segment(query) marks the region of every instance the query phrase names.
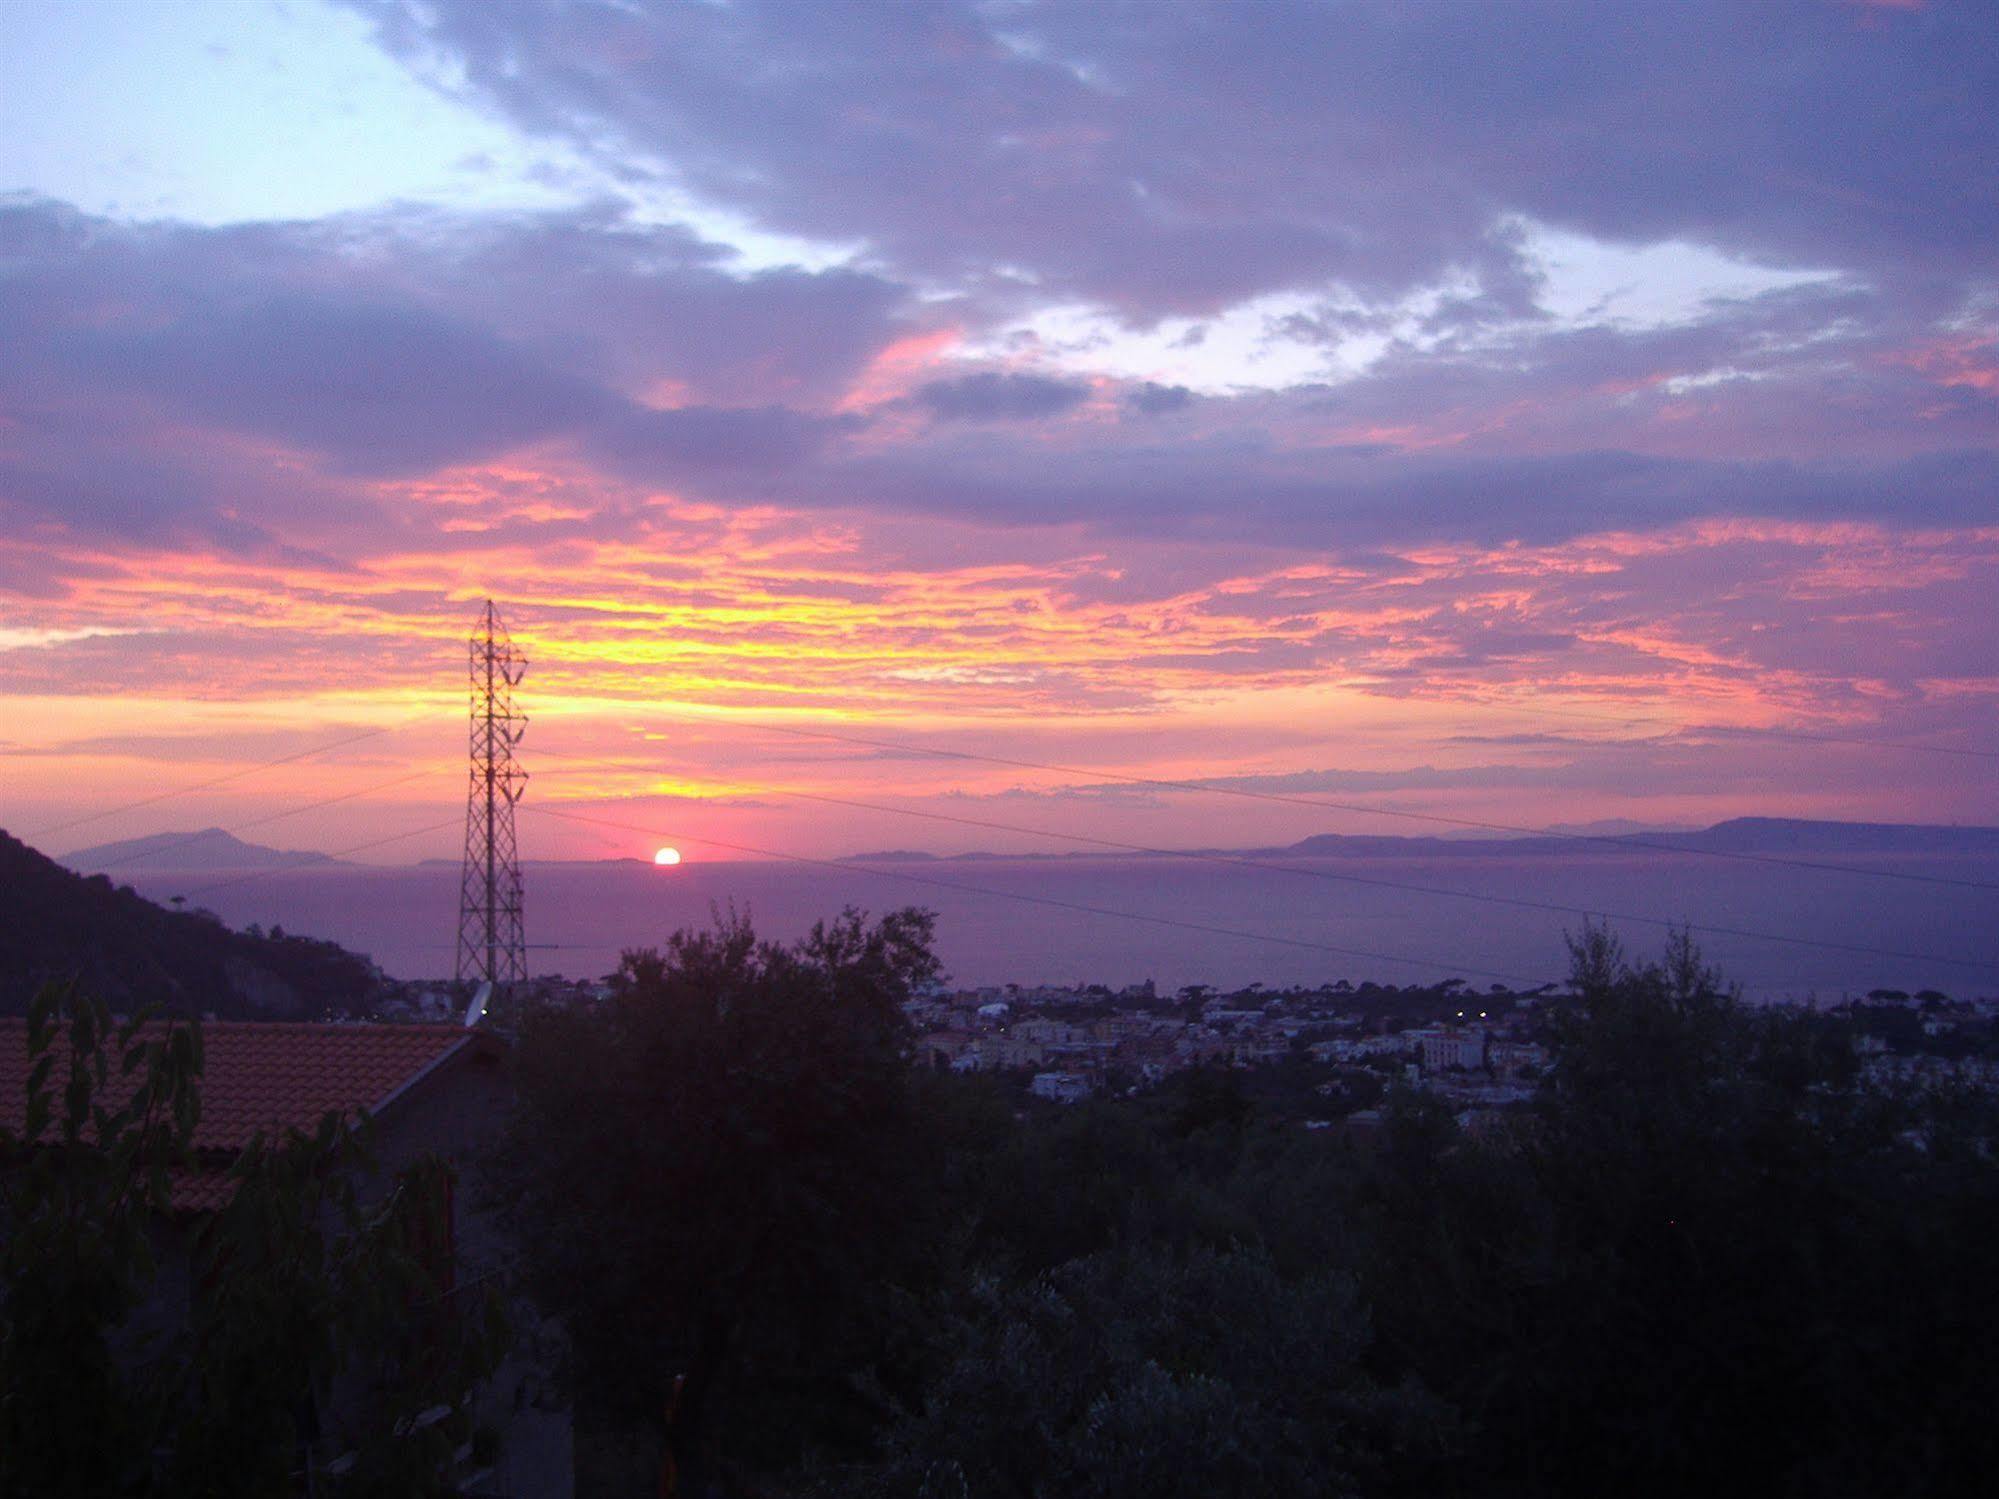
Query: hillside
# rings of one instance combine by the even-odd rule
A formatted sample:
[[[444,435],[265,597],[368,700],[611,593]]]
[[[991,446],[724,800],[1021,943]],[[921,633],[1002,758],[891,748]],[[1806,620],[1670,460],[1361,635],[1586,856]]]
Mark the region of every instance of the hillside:
[[[0,923],[0,1014],[19,1014],[42,982],[76,976],[119,1011],[148,1004],[233,1018],[310,1018],[363,1009],[381,977],[368,960],[330,943],[294,936],[257,936],[229,930],[211,916],[167,910],[100,875],[83,877],[0,831],[0,898],[8,917]]]

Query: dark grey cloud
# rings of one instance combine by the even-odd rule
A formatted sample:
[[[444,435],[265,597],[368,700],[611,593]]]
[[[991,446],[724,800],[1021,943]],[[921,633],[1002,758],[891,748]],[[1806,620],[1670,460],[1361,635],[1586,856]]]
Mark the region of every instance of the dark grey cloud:
[[[1650,530],[1705,516],[1746,515],[1811,520],[1877,520],[1893,524],[1982,525],[1999,521],[1999,453],[1973,449],[1870,464],[1786,459],[1731,461],[1656,455],[1610,449],[1527,455],[1399,451],[1370,445],[1290,448],[1252,435],[1147,445],[1096,441],[1056,453],[1004,435],[982,434],[880,455],[838,460],[795,476],[794,503],[832,503],[864,493],[876,507],[965,516],[1001,526],[1083,522],[1110,534],[1252,539],[1280,547],[1367,549],[1434,540],[1551,542],[1609,529]]]
[[[1362,0],[1332,5],[1313,0],[1084,0],[1028,5],[941,0],[902,6],[789,0],[691,6],[667,0],[351,0],[397,54],[462,73],[469,91],[529,129],[575,143],[631,170],[652,170],[780,229],[866,243],[893,266],[947,280],[1020,272],[1043,289],[1098,297],[1137,316],[1214,307],[1263,290],[1335,281],[1386,295],[1461,269],[1479,286],[1468,306],[1519,307],[1530,286],[1503,230],[1514,214],[1622,242],[1694,239],[1755,260],[1859,272],[1878,281],[1989,282],[1999,223],[1999,18],[1986,0],[1947,0],[1911,11],[1808,0],[1682,0],[1672,5],[1605,5],[1596,0]]]
[[[189,546],[241,557],[338,569],[345,565],[309,539],[321,533],[309,520],[314,513],[337,514],[343,527],[388,531],[388,519],[370,497],[311,472],[276,472],[267,459],[237,443],[194,441],[108,394],[94,402],[81,390],[54,396],[16,387],[0,372],[0,397],[10,409],[9,441],[0,450],[0,539],[78,533],[149,548]],[[53,580],[28,574],[0,579],[0,586],[33,595]],[[68,576],[85,576],[87,563],[65,563]]]
[[[1004,421],[1031,420],[1060,415],[1078,405],[1087,395],[1087,388],[1074,383],[1030,374],[982,372],[962,377],[925,383],[915,393],[916,402],[941,419],[965,421]]]
[[[399,262],[413,263],[432,295],[447,299],[455,311],[501,329],[567,369],[630,391],[665,383],[687,387],[687,399],[732,406],[815,401],[835,392],[891,338],[905,329],[911,301],[907,289],[880,276],[852,269],[803,270],[783,267],[747,273],[732,268],[730,253],[676,226],[634,222],[618,209],[600,206],[487,221],[415,216],[395,224],[387,249]]]
[[[1137,386],[1126,395],[1126,402],[1131,408],[1144,415],[1162,415],[1183,409],[1192,404],[1195,398],[1191,390],[1183,386],[1146,382]]]
[[[1999,392],[1976,383],[1944,384],[1922,365],[1924,347],[1982,336],[1961,330],[1954,304],[1915,291],[1892,299],[1846,282],[1801,286],[1715,303],[1691,321],[1656,327],[1520,325],[1428,342],[1392,342],[1361,378],[1296,392],[1269,404],[1261,415],[1282,423],[1287,400],[1299,415],[1349,431],[1384,430],[1446,435],[1476,429],[1484,446],[1548,450],[1617,444],[1733,456],[1843,453],[1886,457],[1945,446],[1987,446],[1999,432]]]
[[[880,347],[907,332],[905,292],[857,271],[729,273],[726,252],[674,227],[641,226],[608,209],[488,218],[419,211],[237,228],[114,225],[41,200],[0,198],[0,328],[10,335],[10,374],[44,387],[68,381],[150,397],[198,418],[256,430],[369,467],[423,466],[502,449],[611,415],[622,404],[731,407],[813,403],[837,391]]]
[[[9,413],[11,440],[0,456],[0,512],[139,543],[191,543],[237,553],[332,562],[297,538],[367,529],[377,549],[397,541],[396,527],[356,480],[419,476],[549,442],[569,447],[647,484],[795,466],[858,419],[821,416],[771,399],[821,400],[904,329],[901,291],[860,273],[732,275],[715,267],[725,253],[678,230],[641,229],[602,211],[496,220],[389,214],[310,225],[119,225],[36,199],[0,200],[0,397]],[[589,522],[552,523],[578,532],[621,524],[614,495]]]
[[[412,303],[353,302],[291,290],[239,306],[190,308],[170,326],[74,331],[59,354],[78,375],[145,396],[203,423],[265,435],[326,456],[342,467],[360,473],[404,473],[485,458],[604,417],[617,403],[611,392],[558,372],[502,336]]]
[[[913,298],[871,275],[732,275],[716,268],[725,253],[681,231],[652,231],[606,211],[466,221],[419,215],[229,229],[113,225],[38,202],[0,206],[0,389],[13,423],[0,462],[0,511],[141,543],[191,542],[235,553],[329,560],[408,545],[486,546],[491,528],[435,533],[436,519],[379,500],[379,484],[532,447],[597,472],[530,524],[540,549],[645,534],[645,494],[666,491],[714,503],[942,515],[1003,527],[1082,525],[1104,536],[1169,536],[1361,555],[1432,540],[1551,542],[1610,528],[1644,530],[1716,514],[1961,526],[1999,523],[1999,394],[1976,380],[1943,384],[1908,354],[1919,330],[1937,331],[1940,303],[1912,290],[1884,302],[1840,283],[1749,297],[1670,328],[1466,327],[1426,345],[1393,344],[1366,374],[1337,385],[1195,400],[1159,384],[1110,391],[1126,412],[1173,410],[1173,420],[1092,420],[1084,384],[1016,370],[973,370],[857,413],[845,409],[853,375],[920,323]],[[832,331],[813,353],[815,305]],[[894,419],[913,407],[938,419],[909,425]]]
[[[721,408],[630,409],[590,435],[591,448],[640,481],[709,471],[766,472],[787,470],[801,464],[835,436],[855,429],[860,424],[856,418],[821,418],[783,407]]]

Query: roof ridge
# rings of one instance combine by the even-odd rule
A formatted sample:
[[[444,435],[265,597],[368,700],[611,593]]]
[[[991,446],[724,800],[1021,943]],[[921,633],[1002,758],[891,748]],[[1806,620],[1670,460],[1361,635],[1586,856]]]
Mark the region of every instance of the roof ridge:
[[[281,1030],[292,1033],[311,1032],[350,1034],[359,1032],[434,1033],[439,1035],[469,1032],[461,1023],[449,1021],[410,1022],[365,1020],[361,1021],[307,1021],[233,1018],[201,1021],[204,1032],[224,1030]],[[149,1018],[147,1025],[161,1024],[193,1018],[182,1014],[162,1014]],[[22,1015],[0,1015],[0,1026],[26,1026],[26,1017]],[[114,1016],[114,1022],[126,1018]]]
[[[451,1033],[465,1030],[463,1026],[453,1022],[414,1022],[367,1020],[347,1021],[306,1021],[232,1018],[202,1021],[204,1030],[237,1029],[280,1029],[293,1032],[310,1031],[347,1034],[371,1031],[386,1031],[402,1033]]]

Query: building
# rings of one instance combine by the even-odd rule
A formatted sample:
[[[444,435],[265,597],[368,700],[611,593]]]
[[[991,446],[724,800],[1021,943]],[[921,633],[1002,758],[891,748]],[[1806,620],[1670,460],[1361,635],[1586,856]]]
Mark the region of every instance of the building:
[[[1426,1072],[1443,1071],[1454,1067],[1469,1071],[1483,1068],[1486,1064],[1487,1033],[1483,1027],[1438,1026],[1409,1031],[1405,1037],[1417,1047],[1421,1067]]]
[[[1495,1074],[1502,1077],[1519,1075],[1524,1072],[1533,1075],[1546,1070],[1550,1062],[1550,1054],[1545,1046],[1531,1042],[1491,1040],[1487,1048],[1487,1062]]]
[[[1088,1098],[1093,1090],[1090,1078],[1082,1074],[1066,1072],[1043,1072],[1035,1075],[1030,1082],[1030,1091],[1034,1096],[1064,1104],[1080,1102]]]
[[[974,1039],[969,1032],[953,1029],[939,1029],[922,1034],[916,1045],[916,1056],[921,1065],[940,1070],[954,1068],[972,1044]]]
[[[202,1025],[201,1115],[193,1138],[195,1166],[171,1179],[171,1215],[154,1233],[161,1270],[148,1320],[166,1322],[185,1309],[188,1238],[205,1216],[226,1205],[234,1187],[227,1170],[256,1137],[279,1140],[290,1130],[312,1131],[328,1112],[352,1120],[366,1113],[376,1171],[359,1187],[364,1194],[386,1190],[400,1172],[425,1156],[441,1156],[463,1176],[479,1146],[498,1128],[510,1100],[505,1042],[488,1031],[445,1025],[320,1024],[230,1021]],[[502,1456],[481,1492],[565,1496],[573,1487],[570,1414],[548,1398],[546,1373],[526,1353],[518,1353],[497,1373],[481,1416],[502,1432]],[[506,1249],[497,1229],[460,1191],[445,1204],[447,1245],[460,1284],[498,1269]],[[26,1025],[21,1018],[0,1018],[0,1119],[18,1130],[25,1120],[29,1060]]]

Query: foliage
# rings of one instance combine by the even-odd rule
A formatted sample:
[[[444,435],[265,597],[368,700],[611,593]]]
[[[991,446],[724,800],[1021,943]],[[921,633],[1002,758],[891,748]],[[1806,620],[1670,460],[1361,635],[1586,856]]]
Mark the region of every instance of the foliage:
[[[873,929],[851,914],[794,949],[760,944],[740,919],[627,960],[616,999],[602,1014],[543,1014],[523,1039],[524,1102],[501,1183],[529,1240],[539,1293],[570,1321],[583,1386],[657,1426],[677,1373],[690,1376],[675,1437],[685,1493],[787,1491],[837,1495],[1424,1495],[1981,1492],[1999,1455],[1984,1403],[1999,1377],[1999,1299],[1990,1294],[1989,1244],[1999,1241],[1999,1110],[1989,1094],[1950,1087],[1897,1095],[1863,1080],[1845,1020],[1745,1006],[1681,933],[1657,962],[1635,964],[1598,928],[1576,938],[1570,996],[1543,1000],[1553,1057],[1531,1106],[1493,1127],[1465,1128],[1431,1095],[1392,1085],[1376,1136],[1307,1129],[1232,1072],[1196,1072],[1134,1098],[1043,1108],[988,1080],[909,1070],[895,1001],[928,967],[928,922],[906,912]]]
[[[1607,1491],[1642,1495],[1724,1490],[1831,1495],[1944,1491],[1996,1457],[1990,1423],[1971,1416],[1972,1393],[1999,1377],[1985,1245],[1999,1222],[1992,1110],[1970,1128],[1954,1165],[1941,1158],[1937,1102],[1862,1089],[1843,1035],[1812,1016],[1744,1007],[1679,934],[1660,963],[1630,967],[1606,932],[1591,930],[1575,943],[1576,1005],[1555,1029],[1557,1057],[1529,1127],[1491,1149],[1463,1139],[1447,1120],[1401,1109],[1363,1195],[1373,1265],[1366,1273],[1388,1364],[1417,1370],[1456,1403],[1480,1434],[1446,1492]]]
[[[931,1153],[917,1128],[903,1000],[935,973],[929,913],[907,909],[869,923],[853,909],[790,947],[758,941],[748,921],[729,913],[710,931],[677,933],[664,949],[627,953],[606,1004],[594,1012],[548,1011],[529,1016],[518,1049],[518,1110],[491,1174],[494,1193],[525,1252],[537,1301],[567,1324],[584,1398],[633,1422],[658,1425],[691,1484],[732,1453],[767,1462],[807,1440],[833,1441],[870,1411],[847,1373],[881,1332],[876,1310],[922,1252],[910,1227],[919,1219],[918,1170]]]
[[[1549,1025],[1555,1060],[1531,1110],[1506,1130],[1471,1136],[1429,1095],[1394,1089],[1371,1147],[1191,1107],[1214,1092],[1200,1077],[1153,1100],[1100,1104],[1024,1123],[983,1181],[973,1259],[991,1279],[984,1313],[936,1318],[940,1359],[923,1393],[886,1431],[884,1457],[856,1479],[928,1494],[1117,1492],[1088,1465],[1098,1431],[1115,1425],[1141,1491],[1521,1495],[1551,1492],[1852,1494],[1981,1492],[1998,1451],[1981,1403],[1999,1373],[1999,1317],[1985,1260],[1999,1222],[1999,1113],[1989,1095],[1956,1088],[1900,1097],[1863,1084],[1841,1022],[1743,1005],[1680,933],[1659,962],[1631,965],[1605,930],[1576,939],[1572,993]],[[1157,1267],[1221,1265],[1256,1280],[1258,1307],[1291,1307],[1329,1276],[1347,1288],[1354,1339],[1322,1333],[1316,1362],[1209,1281],[1191,1300],[1161,1289]],[[1128,1292],[1163,1302],[1165,1325],[1199,1328],[1212,1304],[1240,1342],[1176,1362],[1147,1360]],[[1275,1431],[1258,1423],[1329,1387],[1348,1404]]]
[[[10,1493],[112,1492],[139,1484],[143,1455],[162,1426],[160,1401],[151,1381],[132,1376],[129,1360],[149,1351],[143,1342],[122,1350],[117,1339],[132,1326],[158,1270],[150,1230],[153,1218],[169,1209],[169,1172],[186,1161],[197,1106],[193,1080],[200,1067],[199,1031],[177,1027],[160,1039],[142,1040],[137,1020],[114,1024],[101,1005],[51,987],[39,996],[27,1015],[30,1073],[21,1132],[0,1121],[0,1442],[0,1472]],[[120,1104],[105,1099],[136,1074],[136,1084]]]
[[[494,1304],[451,1295],[441,1247],[442,1164],[421,1162],[378,1202],[363,1202],[354,1183],[371,1165],[361,1134],[330,1114],[315,1134],[257,1143],[228,1166],[229,1203],[188,1235],[172,1219],[174,1180],[201,1165],[191,1147],[199,1113],[200,1027],[112,1020],[102,1003],[53,986],[39,995],[27,1018],[32,1069],[22,1130],[0,1132],[0,1492],[47,1494],[272,1494],[290,1491],[307,1460],[320,1463],[321,1494],[414,1494],[445,1491],[459,1449],[473,1436],[467,1397],[503,1354],[506,1331]]]
[[[971,1499],[1025,1493],[1121,1499],[1352,1493],[1390,1447],[1436,1441],[1448,1415],[1413,1390],[1383,1392],[1360,1364],[1370,1333],[1352,1278],[1324,1270],[1287,1278],[1259,1249],[1173,1251],[1155,1243],[1097,1252],[1022,1282],[982,1276],[938,1322],[959,1352],[891,1432],[885,1458],[829,1483],[835,1492]]]

